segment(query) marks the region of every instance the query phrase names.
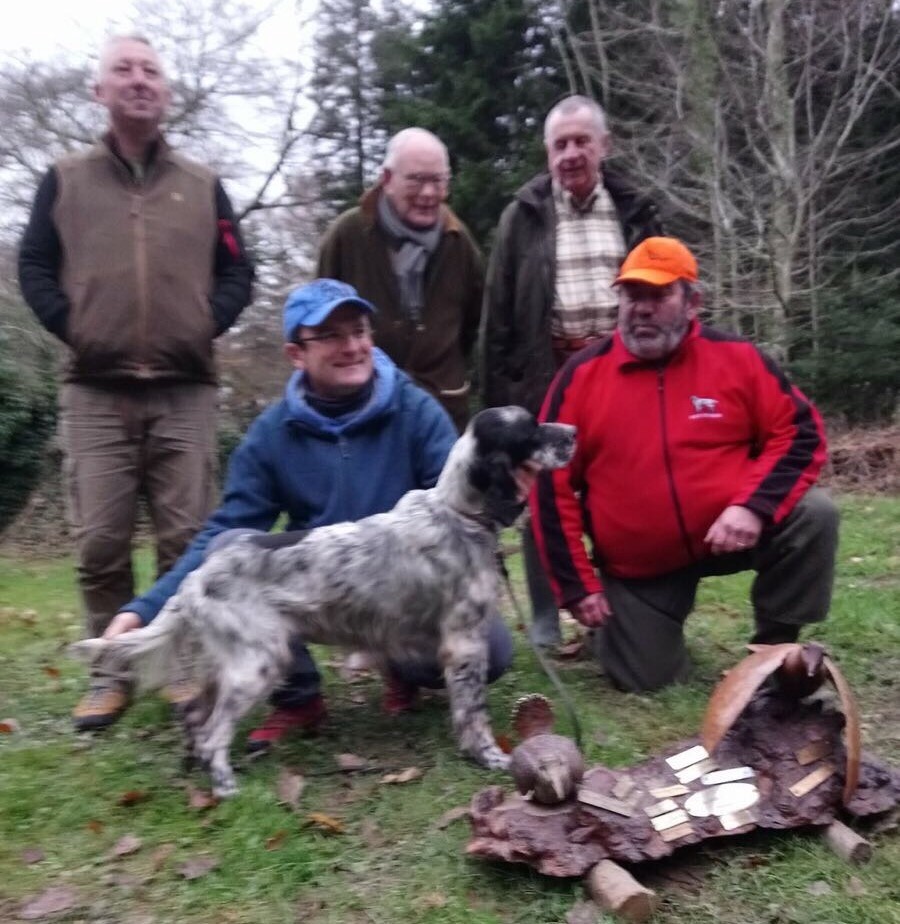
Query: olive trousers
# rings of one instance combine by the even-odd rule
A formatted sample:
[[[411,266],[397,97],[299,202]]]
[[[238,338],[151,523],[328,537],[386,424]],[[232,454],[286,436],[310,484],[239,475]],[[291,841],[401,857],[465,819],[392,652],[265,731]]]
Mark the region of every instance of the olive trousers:
[[[754,549],[707,558],[690,567],[649,579],[621,579],[600,573],[613,614],[605,625],[590,632],[589,645],[614,685],[624,690],[636,692],[658,689],[686,677],[690,667],[682,628],[694,605],[697,588],[701,578],[750,570],[757,572],[750,591],[756,630],[751,641],[766,645],[797,640],[801,626],[826,619],[830,605],[838,540],[838,512],[826,491],[811,487],[784,522],[765,532]]]
[[[64,385],[60,393],[60,432],[63,451],[68,513],[76,546],[78,576],[88,637],[100,636],[116,612],[134,597],[132,543],[140,496],[145,497],[155,534],[157,575],[167,572],[199,530],[214,504],[216,489],[216,389],[214,385],[181,382],[107,386],[72,383]]]

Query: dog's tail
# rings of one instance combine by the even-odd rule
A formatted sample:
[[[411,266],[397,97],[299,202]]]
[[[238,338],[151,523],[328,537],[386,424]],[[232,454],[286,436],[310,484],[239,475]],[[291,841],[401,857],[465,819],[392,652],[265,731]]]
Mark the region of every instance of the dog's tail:
[[[119,635],[113,639],[93,638],[76,642],[68,646],[68,654],[115,674],[127,674],[143,689],[158,689],[167,683],[171,676],[174,661],[180,649],[188,626],[178,596],[169,601],[156,618],[147,626]]]

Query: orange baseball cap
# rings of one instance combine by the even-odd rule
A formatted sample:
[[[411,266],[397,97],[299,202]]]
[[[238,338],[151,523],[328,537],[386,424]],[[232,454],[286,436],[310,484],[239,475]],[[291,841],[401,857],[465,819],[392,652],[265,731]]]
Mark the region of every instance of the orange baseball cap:
[[[696,260],[687,247],[678,239],[667,237],[651,237],[642,241],[627,255],[613,284],[616,285],[625,282],[643,282],[658,286],[664,286],[678,279],[694,282],[698,280],[698,270]]]

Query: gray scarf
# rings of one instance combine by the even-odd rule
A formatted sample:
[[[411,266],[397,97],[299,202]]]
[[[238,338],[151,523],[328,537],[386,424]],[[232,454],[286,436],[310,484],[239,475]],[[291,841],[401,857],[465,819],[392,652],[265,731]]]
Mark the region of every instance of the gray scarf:
[[[399,217],[383,191],[377,199],[377,213],[379,225],[389,238],[392,267],[398,282],[400,293],[401,310],[411,320],[419,325],[424,307],[425,283],[425,272],[428,261],[439,245],[442,232],[440,219],[432,228],[418,230],[407,226]]]

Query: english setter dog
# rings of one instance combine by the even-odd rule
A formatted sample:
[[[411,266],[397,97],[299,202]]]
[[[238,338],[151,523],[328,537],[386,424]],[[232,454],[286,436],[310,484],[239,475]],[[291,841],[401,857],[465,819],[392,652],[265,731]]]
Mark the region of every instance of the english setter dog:
[[[499,586],[496,559],[498,531],[515,520],[524,507],[513,473],[526,462],[539,469],[561,468],[571,460],[575,444],[575,428],[560,424],[540,424],[521,407],[482,410],[456,443],[434,489],[409,491],[391,511],[354,522],[321,527],[302,535],[295,544],[269,549],[248,537],[221,548],[188,576],[151,625],[108,640],[90,639],[73,644],[74,654],[100,659],[115,670],[134,669],[144,687],[162,687],[172,662],[189,663],[202,693],[185,717],[189,751],[209,766],[215,795],[225,797],[237,792],[228,752],[237,722],[275,687],[289,658],[289,639],[295,634],[307,642],[367,650],[397,662],[440,658],[449,695],[453,726],[462,752],[486,768],[505,768],[509,759],[495,744],[486,708],[487,623],[498,608]]]

